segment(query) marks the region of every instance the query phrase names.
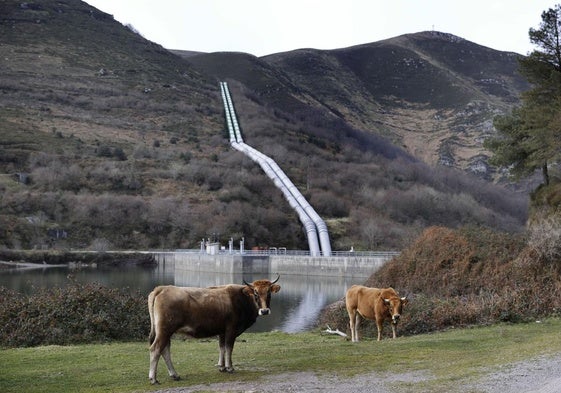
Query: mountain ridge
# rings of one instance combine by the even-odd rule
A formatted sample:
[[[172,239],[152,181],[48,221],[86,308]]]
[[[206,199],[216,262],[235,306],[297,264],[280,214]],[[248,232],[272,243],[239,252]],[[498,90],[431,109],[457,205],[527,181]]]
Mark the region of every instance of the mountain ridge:
[[[499,57],[493,61],[509,67],[498,78],[496,66],[476,80],[481,86],[474,86],[473,75],[468,75],[472,81],[466,81],[467,77],[456,77],[460,73],[448,66],[442,71],[441,61],[435,62],[433,54],[431,62],[425,61],[430,57],[423,53],[422,57],[414,58],[408,51],[397,58],[385,68],[398,66],[404,75],[412,68],[416,71],[411,76],[392,76],[398,73],[380,73],[386,78],[393,78],[394,87],[381,80],[375,83],[367,94],[360,94],[364,103],[353,106],[354,111],[347,114],[347,120],[356,127],[364,129],[377,129],[395,142],[404,145],[411,153],[432,165],[443,164],[478,173],[470,168],[470,160],[483,156],[488,158],[488,153],[482,147],[482,139],[493,133],[491,121],[494,115],[506,111],[518,102],[517,95],[528,86],[515,71],[517,55],[509,52],[498,52],[450,35],[436,32],[423,32],[415,34],[409,34],[375,43],[330,51],[340,61],[346,57],[346,63],[353,65],[348,58],[352,56],[370,59],[373,55],[368,56],[362,52],[375,50],[389,44],[390,48],[384,48],[386,52],[394,52],[403,47],[396,47],[395,43],[406,42],[405,48],[411,51],[412,41],[424,43],[426,37],[435,37],[446,42],[455,44],[460,42],[467,47],[460,51],[469,55],[475,48]],[[419,132],[419,128],[427,128],[435,130],[451,130],[449,137],[436,140],[436,146],[431,150],[418,152],[414,149],[424,145],[415,134]],[[419,68],[428,68],[435,63],[440,67],[424,73],[428,77],[424,78],[417,72]],[[298,81],[304,84],[314,80],[310,72],[299,77]],[[372,91],[377,89],[383,91],[383,95],[397,97],[389,100],[375,96]],[[484,176],[492,179],[492,169],[486,166]],[[407,127],[412,121],[427,125],[423,127]],[[442,79],[448,79],[449,74],[453,76],[452,81],[443,85]],[[411,86],[413,79],[420,79],[423,83]],[[367,105],[374,105],[374,113],[370,114]],[[475,134],[471,141],[468,135],[462,138],[462,133]],[[362,79],[357,79],[352,86],[360,86]],[[416,42],[414,53],[422,52]],[[354,88],[347,97],[362,90]],[[412,114],[410,108],[421,115],[417,118]],[[466,87],[475,94],[465,94]],[[388,116],[383,111],[395,111]],[[376,56],[381,59],[386,59],[390,56]],[[361,70],[365,68],[359,65],[354,68]],[[429,111],[426,116],[422,116],[423,111]],[[271,59],[283,56],[274,55]],[[435,72],[440,78],[434,78]],[[428,85],[427,81],[436,81]],[[399,120],[399,124],[395,125],[395,120]],[[357,117],[356,112],[363,116]],[[459,149],[459,154],[453,153]],[[323,75],[320,71],[315,74]],[[423,135],[430,139],[430,135]],[[485,112],[482,117],[480,112]],[[455,102],[459,104],[449,105]]]

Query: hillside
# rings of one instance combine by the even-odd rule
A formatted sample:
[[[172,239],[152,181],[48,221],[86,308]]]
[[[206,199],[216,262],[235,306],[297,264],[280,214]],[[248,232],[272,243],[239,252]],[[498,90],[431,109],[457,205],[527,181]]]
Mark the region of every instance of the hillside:
[[[482,147],[483,139],[493,133],[492,119],[495,115],[509,110],[518,100],[518,95],[529,87],[517,71],[519,55],[490,49],[449,34],[430,31],[396,37],[392,39],[335,50],[304,49],[270,55],[259,59],[243,54],[204,54],[187,59],[197,68],[220,76],[241,81],[257,93],[270,106],[311,118],[310,108],[321,108],[323,118],[336,118],[355,128],[386,136],[415,156],[432,165],[443,165],[462,169],[487,179],[498,178],[487,162],[489,154]]]
[[[446,88],[430,104],[396,89],[396,100],[376,94],[376,78],[386,78],[364,69],[359,79],[359,68],[335,68],[330,81],[304,82],[308,68],[284,64],[299,53],[278,54],[262,58],[240,53],[200,54],[168,51],[116,22],[112,17],[78,0],[49,0],[22,3],[11,0],[0,3],[0,175],[0,248],[61,247],[88,248],[198,248],[201,239],[216,236],[224,243],[232,236],[236,242],[243,236],[247,246],[280,246],[303,249],[307,244],[300,223],[280,193],[255,164],[229,148],[217,80],[228,79],[246,142],[274,158],[328,223],[334,249],[397,249],[430,224],[457,226],[468,223],[512,231],[521,230],[526,218],[526,196],[505,192],[504,188],[451,169],[426,164],[411,143],[397,131],[416,128],[403,126],[436,110],[453,113],[477,100],[465,92],[446,97]],[[514,100],[517,85],[504,75],[504,90],[494,101],[482,89],[476,90],[485,104],[505,108]],[[393,125],[404,119],[401,126],[381,127],[377,114],[399,114]],[[345,50],[329,52],[311,51],[316,56],[343,62]],[[368,63],[361,46],[346,50]],[[445,102],[460,102],[455,109],[441,107]],[[387,43],[373,43],[364,47],[376,47]],[[422,127],[421,131],[430,134],[433,129]],[[431,80],[439,82],[443,71]]]

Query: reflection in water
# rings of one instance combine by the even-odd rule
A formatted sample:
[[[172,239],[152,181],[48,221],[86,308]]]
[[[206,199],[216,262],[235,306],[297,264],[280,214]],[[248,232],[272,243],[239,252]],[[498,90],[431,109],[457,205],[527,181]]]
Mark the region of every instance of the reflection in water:
[[[265,277],[260,274],[226,274],[175,270],[173,264],[169,265],[162,264],[154,268],[146,268],[133,266],[124,268],[93,268],[71,269],[67,267],[53,267],[42,269],[16,269],[0,270],[0,285],[20,292],[29,294],[43,288],[63,287],[70,285],[72,281],[68,278],[69,274],[78,283],[95,283],[114,288],[128,288],[146,295],[157,285],[171,285],[205,287],[233,283],[242,284],[244,279],[249,282],[259,279],[275,279],[276,275]],[[343,298],[347,288],[354,284],[362,284],[365,279],[352,278],[290,275],[282,275],[278,283],[281,287],[281,291],[271,297],[271,315],[259,317],[257,321],[248,331],[259,332],[278,330],[291,333],[305,330],[314,327],[320,312],[326,305]],[[332,326],[341,330],[345,330],[347,326]]]
[[[30,294],[46,288],[63,288],[71,285],[73,281],[81,284],[92,283],[97,283],[107,287],[116,288],[128,288],[146,295],[157,285],[165,285],[174,283],[173,269],[162,267],[150,268],[133,266],[118,268],[98,268],[88,267],[80,268],[58,267],[50,267],[42,269],[18,269],[0,270],[0,285],[25,294]]]
[[[315,294],[311,292],[307,292],[298,306],[289,312],[285,320],[282,325],[281,330],[285,332],[290,333],[302,331],[314,325],[318,316],[323,308],[326,304],[326,299],[324,294]]]

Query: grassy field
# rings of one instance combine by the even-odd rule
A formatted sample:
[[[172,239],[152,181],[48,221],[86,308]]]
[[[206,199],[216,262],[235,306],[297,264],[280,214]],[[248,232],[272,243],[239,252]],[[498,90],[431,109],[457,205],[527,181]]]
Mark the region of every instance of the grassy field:
[[[543,355],[561,353],[561,319],[549,319],[536,323],[491,326],[406,337],[378,342],[368,338],[357,344],[335,335],[325,335],[318,331],[298,334],[287,334],[278,332],[243,334],[237,341],[233,358],[236,372],[232,374],[219,373],[214,366],[218,356],[217,340],[173,340],[172,354],[176,368],[183,379],[176,382],[168,378],[163,359],[159,365],[160,389],[220,382],[249,381],[264,375],[301,371],[349,377],[368,372],[421,372],[428,377],[424,382],[415,381],[417,391],[446,391],[459,383],[473,383],[496,370],[499,366]],[[0,350],[0,392],[141,392],[155,390],[148,382],[148,343],[133,342],[100,345],[54,346]]]

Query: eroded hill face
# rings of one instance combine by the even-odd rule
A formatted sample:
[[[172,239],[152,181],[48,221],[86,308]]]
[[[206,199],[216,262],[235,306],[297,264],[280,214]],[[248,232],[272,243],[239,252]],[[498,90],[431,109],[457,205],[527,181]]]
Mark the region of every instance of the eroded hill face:
[[[245,238],[247,246],[306,247],[306,239],[296,215],[258,166],[229,148],[218,84],[218,80],[229,80],[245,141],[275,159],[328,224],[334,249],[397,249],[427,225],[440,224],[454,226],[470,223],[517,231],[525,221],[526,202],[496,186],[426,164],[438,161],[448,142],[454,163],[460,163],[459,149],[472,140],[476,152],[482,124],[490,124],[489,112],[507,109],[518,87],[503,75],[499,84],[486,81],[488,76],[447,64],[447,52],[437,57],[439,36],[416,35],[335,51],[302,50],[259,58],[241,53],[188,54],[186,59],[146,40],[97,9],[77,0],[48,0],[23,3],[9,0],[0,4],[0,247],[23,248],[50,246],[129,248],[199,248],[200,240],[215,235],[223,240]],[[464,42],[474,60],[481,63],[496,56],[506,61],[511,57]],[[64,229],[69,238],[52,240],[47,233],[52,229]],[[467,163],[475,157],[470,149],[462,155]],[[486,90],[495,85],[504,87],[491,94]]]
[[[238,80],[249,86],[263,99],[280,110],[304,115],[312,108],[321,108],[327,118],[334,116],[359,129],[386,136],[426,163],[459,168],[488,179],[497,178],[487,163],[489,153],[482,147],[483,139],[494,133],[492,118],[498,114],[508,112],[518,101],[519,94],[529,87],[517,72],[519,55],[490,49],[448,34],[433,31],[406,35],[383,41],[342,49],[325,51],[306,49],[272,55],[259,59],[244,55],[245,67],[241,67],[239,54],[202,55],[190,59],[194,65],[213,73]],[[302,105],[297,105],[293,102],[296,97]],[[232,64],[239,65],[232,70]],[[265,64],[274,68],[266,69]]]

